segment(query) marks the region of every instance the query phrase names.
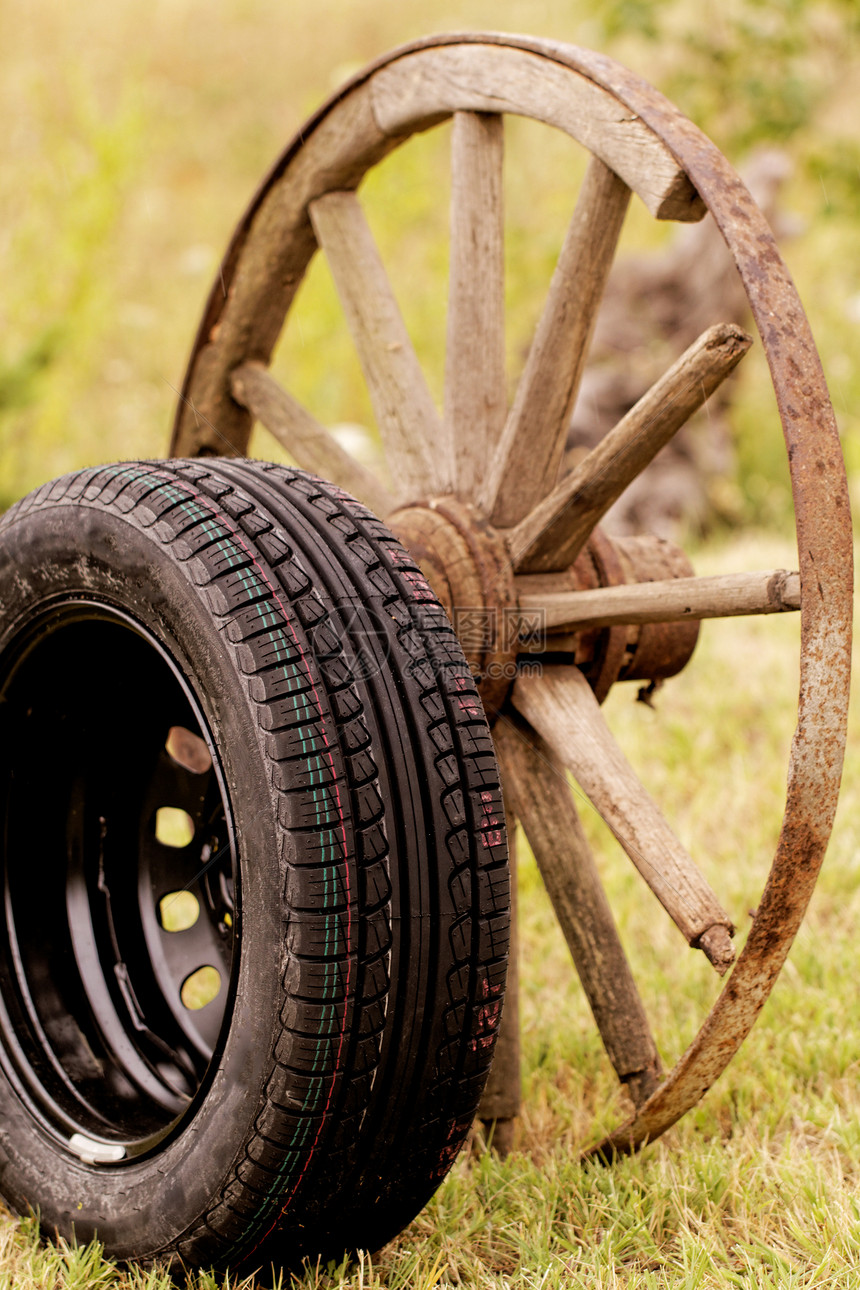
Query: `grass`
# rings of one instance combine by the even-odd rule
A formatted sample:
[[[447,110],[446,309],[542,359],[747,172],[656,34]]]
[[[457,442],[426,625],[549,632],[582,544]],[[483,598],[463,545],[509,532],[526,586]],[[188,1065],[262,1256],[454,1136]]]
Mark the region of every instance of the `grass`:
[[[855,493],[860,479],[860,373],[856,359],[860,293],[860,156],[857,149],[857,15],[849,0],[656,4],[648,0],[433,0],[294,0],[287,11],[272,0],[167,0],[57,7],[37,0],[4,16],[0,103],[7,126],[0,187],[0,509],[43,479],[90,462],[164,452],[172,408],[199,311],[229,233],[264,170],[310,109],[352,70],[394,43],[450,27],[520,29],[603,48],[662,86],[738,161],[751,144],[774,138],[789,149],[796,166],[786,202],[804,225],[786,251],[822,350]],[[611,1169],[582,1165],[576,1149],[616,1120],[623,1109],[533,862],[523,847],[521,868],[524,1108],[517,1151],[505,1161],[483,1153],[463,1157],[427,1209],[391,1247],[351,1268],[309,1269],[300,1286],[348,1290],[447,1287],[597,1287],[860,1286],[860,1029],[854,1022],[860,906],[860,717],[854,708],[837,829],[811,907],[776,989],[741,1053],[702,1103],[660,1141]],[[796,690],[796,624],[788,619],[707,624],[690,668],[663,688],[653,712],[620,687],[607,704],[613,726],[643,778],[742,925],[761,889],[780,820]],[[367,184],[367,205],[437,395],[442,372],[446,270],[444,137],[437,131],[385,163]],[[537,132],[526,123],[511,131],[507,169],[509,356],[512,371],[521,360],[573,199],[583,160],[564,138],[537,145]],[[585,816],[626,943],[666,1059],[680,1055],[717,991],[702,957],[686,953],[598,822]],[[694,556],[699,572],[793,564],[779,446],[766,371],[748,359],[735,426],[740,467],[729,508],[748,528],[712,537]],[[327,423],[370,420],[363,387],[323,265],[314,267],[277,361],[296,393]],[[97,1249],[43,1246],[34,1221],[0,1218],[0,1290],[155,1290],[170,1284],[164,1271],[116,1270]],[[666,233],[637,212],[624,236],[627,248],[655,246]],[[188,1290],[227,1290],[228,1282],[203,1272],[187,1276]]]

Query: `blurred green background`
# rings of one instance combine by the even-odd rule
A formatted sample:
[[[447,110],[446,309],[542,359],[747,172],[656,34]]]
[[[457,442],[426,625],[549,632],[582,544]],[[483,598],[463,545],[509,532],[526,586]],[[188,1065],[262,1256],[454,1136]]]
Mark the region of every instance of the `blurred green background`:
[[[309,113],[353,71],[396,44],[436,31],[469,28],[525,31],[603,50],[653,82],[702,127],[737,166],[762,142],[784,148],[794,164],[782,201],[797,230],[784,248],[819,344],[848,460],[855,502],[860,502],[860,10],[858,0],[500,0],[105,0],[60,6],[55,0],[6,0],[0,20],[0,510],[41,481],[83,464],[166,452],[174,405],[200,312],[230,235],[263,174]],[[591,1172],[577,1164],[575,1147],[617,1119],[616,1092],[533,863],[521,852],[525,1106],[521,1157],[461,1164],[425,1214],[383,1257],[380,1286],[452,1284],[509,1285],[658,1285],[656,1268],[681,1268],[671,1285],[856,1285],[860,1160],[860,1040],[853,1024],[860,903],[859,718],[855,712],[839,824],[812,909],[765,1016],[717,1089],[663,1144],[615,1171]],[[628,753],[732,910],[752,904],[782,815],[787,751],[796,714],[796,618],[709,624],[692,667],[671,683],[656,715],[618,686],[607,707]],[[367,179],[365,201],[432,388],[440,394],[447,270],[447,155],[443,130],[412,140]],[[584,163],[573,142],[525,121],[506,133],[509,358],[512,381],[534,326]],[[325,423],[372,422],[361,378],[324,265],[314,265],[276,362],[290,388]],[[627,866],[606,864],[608,889],[666,1054],[683,1051],[716,988],[707,963],[689,964],[679,985],[676,934],[657,921]],[[791,516],[784,459],[768,377],[760,356],[749,354],[731,416],[737,471],[723,493],[723,522],[788,532]],[[730,545],[729,569],[768,567],[792,558],[784,540],[759,535]],[[623,236],[624,249],[658,249],[673,235],[634,203]],[[796,1278],[767,1246],[807,1269],[817,1259],[836,1271]],[[722,572],[718,543],[695,556],[701,573]],[[103,1268],[55,1284],[117,1285]],[[14,1285],[43,1287],[53,1282],[16,1271]],[[261,433],[252,447],[259,456],[278,453]]]
[[[727,0],[719,4],[652,0],[290,0],[95,0],[76,6],[22,0],[5,5],[0,22],[0,102],[5,126],[0,191],[0,510],[40,481],[82,464],[165,452],[173,405],[200,310],[233,226],[266,169],[309,112],[352,71],[393,45],[433,31],[469,28],[522,30],[607,51],[653,82],[709,133],[736,165],[763,140],[786,148],[795,166],[783,200],[801,230],[785,248],[821,350],[852,475],[860,477],[858,337],[860,333],[860,94],[858,0]],[[445,142],[430,133],[370,178],[368,201],[417,345],[438,391],[444,341],[446,182]],[[573,201],[581,163],[571,142],[525,124],[507,151],[511,372],[521,360]],[[325,422],[370,421],[363,385],[323,269],[307,284],[301,316],[285,342],[291,387]],[[790,516],[778,435],[762,433],[774,416],[764,365],[750,358],[733,418],[738,464],[725,511],[732,521],[785,524]],[[627,247],[658,243],[668,233],[636,211],[624,235]],[[255,453],[277,455],[260,437]]]

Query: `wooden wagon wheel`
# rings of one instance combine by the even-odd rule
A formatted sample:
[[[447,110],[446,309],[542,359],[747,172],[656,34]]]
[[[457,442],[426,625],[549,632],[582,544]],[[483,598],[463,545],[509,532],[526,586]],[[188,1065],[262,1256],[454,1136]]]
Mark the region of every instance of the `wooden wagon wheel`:
[[[461,636],[491,714],[508,798],[533,847],[612,1063],[635,1103],[633,1117],[593,1150],[626,1151],[660,1134],[700,1098],[737,1051],[774,983],[809,900],[832,824],[841,769],[848,691],[852,571],[851,533],[843,462],[820,364],[800,303],[762,215],[733,170],[713,145],[656,91],[609,59],[574,47],[509,35],[438,36],[398,50],[363,71],[314,116],[276,164],[237,230],[209,299],[183,389],[172,444],[175,455],[244,454],[255,418],[267,426],[301,464],[344,486],[381,513],[413,550],[448,609],[478,608],[498,623],[542,609],[551,632],[540,676],[517,674],[518,639]],[[691,619],[801,610],[800,692],[783,823],[773,864],[745,947],[693,1044],[666,1077],[575,810],[565,771],[573,774],[690,944],[703,950],[721,975],[733,964],[732,923],[616,745],[598,704],[614,680],[627,675],[661,676],[682,667],[691,650]],[[728,324],[707,330],[572,473],[558,477],[565,435],[591,332],[632,190],[657,219],[696,220],[709,208],[737,264],[768,360],[788,451],[796,518],[800,571],[695,578],[656,542],[613,543],[595,527],[610,505],[738,362],[751,341]],[[453,116],[451,255],[444,414],[434,406],[355,192],[368,169],[411,136]],[[592,156],[511,409],[505,396],[501,177],[504,114],[527,116],[566,131]],[[349,456],[323,427],[272,379],[265,368],[304,272],[318,245],[328,261],[366,380],[396,493]]]

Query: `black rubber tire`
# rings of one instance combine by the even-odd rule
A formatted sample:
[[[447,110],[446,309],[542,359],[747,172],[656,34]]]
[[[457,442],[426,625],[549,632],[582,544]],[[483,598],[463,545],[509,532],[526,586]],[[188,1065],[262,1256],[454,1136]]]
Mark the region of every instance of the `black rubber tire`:
[[[486,720],[454,633],[414,562],[385,526],[353,498],[303,472],[245,460],[123,463],[84,471],[41,487],[0,520],[0,823],[5,909],[0,925],[0,1194],[17,1211],[38,1210],[46,1234],[102,1242],[112,1258],[246,1269],[380,1246],[411,1220],[439,1184],[466,1138],[488,1070],[503,998],[508,935],[509,882],[499,777]],[[222,946],[225,981],[183,1105],[134,1085],[138,1059],[174,1089],[187,1043],[157,1019],[177,1002],[160,999],[136,922],[149,926],[157,879],[129,887],[135,837],[152,838],[154,798],[148,764],[184,703],[184,724],[207,743],[220,798],[221,896],[207,895],[205,935]],[[81,948],[76,914],[83,891],[93,926],[109,919],[95,963]],[[197,832],[180,857],[204,865],[202,817],[189,807]],[[153,1059],[149,1035],[177,1058]],[[115,986],[121,976],[132,978],[132,1004]]]

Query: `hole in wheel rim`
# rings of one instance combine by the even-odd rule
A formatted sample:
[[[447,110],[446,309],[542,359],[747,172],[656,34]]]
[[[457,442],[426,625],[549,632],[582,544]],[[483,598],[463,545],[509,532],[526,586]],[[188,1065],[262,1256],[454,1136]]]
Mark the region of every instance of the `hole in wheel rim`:
[[[195,829],[194,822],[187,812],[177,807],[161,807],[156,810],[155,817],[155,837],[162,845],[180,848],[190,845],[194,837]]]
[[[208,1006],[215,1001],[221,990],[221,976],[217,969],[209,964],[197,969],[185,979],[180,992],[180,997],[185,1007],[191,1011],[197,1011]]]
[[[0,1009],[0,1059],[32,1112],[47,1131],[82,1159],[82,1141],[94,1163],[120,1159],[138,1155],[164,1139],[190,1111],[206,1083],[222,1040],[238,949],[234,896],[237,858],[234,831],[220,763],[208,750],[203,716],[176,663],[145,629],[119,611],[77,600],[48,608],[17,635],[0,659],[0,705],[6,773],[0,782],[0,845],[5,906],[0,922],[0,969],[4,981]],[[219,988],[194,1009],[184,1004],[182,989],[201,964],[212,965]],[[155,821],[165,808],[185,829],[175,843],[160,837]],[[196,765],[176,757],[169,744],[173,730],[181,729]],[[116,756],[116,714],[119,707],[133,733]],[[206,747],[210,768],[203,768],[200,744]],[[178,907],[172,923],[168,913],[171,898]]]
[[[158,906],[159,919],[163,929],[168,932],[181,932],[192,928],[200,915],[200,901],[189,891],[177,891],[169,893],[160,899]]]

